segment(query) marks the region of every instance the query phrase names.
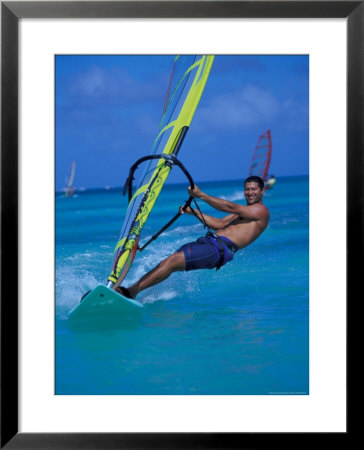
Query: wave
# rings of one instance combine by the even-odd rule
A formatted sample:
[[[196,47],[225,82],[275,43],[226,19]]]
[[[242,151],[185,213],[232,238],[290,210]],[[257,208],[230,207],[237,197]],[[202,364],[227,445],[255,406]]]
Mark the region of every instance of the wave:
[[[199,231],[199,228],[200,230],[202,226],[199,222],[197,224],[185,226],[180,226],[169,230],[164,232],[162,236],[172,236],[177,234],[180,235],[184,234],[183,235],[191,233],[195,233]]]
[[[143,297],[141,301],[144,304],[149,304],[153,303],[157,301],[168,301],[178,296],[178,295],[177,291],[173,290],[167,290],[160,292],[149,292],[144,296]]]
[[[218,196],[222,199],[229,200],[229,201],[233,201],[244,200],[244,195],[243,191],[235,191],[235,192],[226,196],[222,195]]]
[[[76,272],[72,266],[67,266],[59,267],[58,265],[56,272],[56,314],[59,319],[67,319],[68,314],[71,309],[76,306],[86,292],[94,288],[100,283],[91,272],[87,271]]]

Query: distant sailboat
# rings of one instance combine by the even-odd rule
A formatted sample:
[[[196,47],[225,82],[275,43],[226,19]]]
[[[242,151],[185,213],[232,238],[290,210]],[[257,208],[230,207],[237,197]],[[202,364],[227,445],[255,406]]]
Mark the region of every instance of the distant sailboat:
[[[68,179],[65,195],[65,197],[71,197],[74,193],[76,189],[76,188],[72,186],[74,178],[75,173],[76,163],[74,160],[71,164],[71,168],[70,173]]]
[[[272,142],[270,130],[269,129],[262,133],[259,137],[253,154],[249,171],[249,176],[259,176],[265,183],[265,188],[272,188],[276,180],[273,175],[269,180],[267,180],[268,172],[271,160],[272,150]]]
[[[271,134],[269,129],[259,136],[259,137],[253,154],[249,171],[249,176],[255,175],[260,177],[264,182],[268,173],[271,158],[272,148]]]

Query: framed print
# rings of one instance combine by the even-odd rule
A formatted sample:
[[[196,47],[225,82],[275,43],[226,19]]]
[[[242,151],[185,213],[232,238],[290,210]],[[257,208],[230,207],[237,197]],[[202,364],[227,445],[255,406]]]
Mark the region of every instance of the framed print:
[[[140,448],[239,447],[260,446],[265,439],[290,440],[335,433],[337,439],[347,439],[346,306],[363,263],[353,263],[361,249],[362,203],[363,31],[364,7],[362,1],[223,2],[155,1],[75,2],[8,2],[1,3],[2,52],[1,241],[1,445],[6,448]],[[271,223],[251,252],[233,255],[236,271],[209,271],[209,276],[174,273],[161,293],[152,289],[139,300],[148,313],[136,329],[93,334],[87,330],[69,330],[69,311],[88,307],[87,293],[102,283],[109,256],[117,242],[110,280],[114,284],[125,270],[117,251],[124,245],[123,233],[117,241],[121,190],[128,167],[145,156],[144,148],[157,137],[153,133],[161,118],[153,115],[161,101],[161,85],[168,87],[162,123],[173,136],[173,125],[181,120],[186,131],[192,122],[186,141],[182,132],[172,139],[173,149],[187,143],[190,152],[181,151],[181,161],[162,156],[163,164],[181,164],[190,185],[195,177],[199,187],[227,204],[254,201],[252,192],[243,196],[234,180],[254,171],[262,147],[268,160],[267,170],[259,176],[266,180],[265,201],[271,212]],[[196,234],[195,218],[184,216],[156,250],[146,250],[147,257],[129,270],[134,283],[178,247],[188,259],[184,244]],[[185,85],[181,75],[175,90],[169,74],[179,75],[176,53],[187,57],[183,75],[201,67],[196,80],[206,82],[192,100],[187,89],[185,103],[194,116],[164,122],[172,94]],[[163,222],[179,207],[179,185],[165,184]],[[130,202],[146,191],[143,182],[128,193]],[[217,245],[215,267],[227,261]],[[205,226],[210,215],[193,209]],[[198,160],[199,173],[191,177],[188,169]],[[239,147],[247,148],[243,157],[233,160]],[[207,57],[187,62],[193,52]],[[117,167],[123,147],[123,168]],[[268,190],[269,174],[276,185]],[[147,228],[149,238],[158,230]]]

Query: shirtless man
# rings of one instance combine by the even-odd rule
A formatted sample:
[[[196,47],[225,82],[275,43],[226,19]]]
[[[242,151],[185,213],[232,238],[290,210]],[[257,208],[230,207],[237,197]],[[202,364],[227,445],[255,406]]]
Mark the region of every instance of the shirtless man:
[[[209,228],[215,230],[215,234],[211,232],[195,241],[184,245],[173,254],[164,260],[156,267],[146,274],[137,282],[127,288],[120,286],[115,289],[126,297],[135,298],[138,293],[168,278],[170,274],[176,271],[219,268],[223,265],[232,260],[235,252],[247,246],[257,239],[267,227],[269,220],[269,211],[263,204],[264,183],[262,179],[256,176],[246,178],[244,185],[244,194],[247,206],[240,205],[229,201],[211,196],[201,191],[196,185],[194,189],[188,188],[189,194],[193,197],[201,199],[215,209],[228,213],[228,215],[220,219],[201,213],[189,207],[184,212],[181,207],[181,212],[196,216],[199,220],[204,221]]]

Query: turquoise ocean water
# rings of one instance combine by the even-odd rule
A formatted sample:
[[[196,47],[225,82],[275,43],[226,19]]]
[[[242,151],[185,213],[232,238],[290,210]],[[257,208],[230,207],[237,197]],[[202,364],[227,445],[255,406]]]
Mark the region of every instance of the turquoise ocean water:
[[[135,329],[77,332],[70,329],[67,318],[69,312],[79,301],[84,292],[106,282],[112,263],[112,256],[128,202],[118,189],[77,191],[73,197],[67,199],[60,193],[56,193],[56,291],[55,306],[56,394],[145,395],[181,394],[244,395],[309,394],[309,189],[308,176],[278,178],[275,188],[265,193],[264,200],[272,215],[269,227],[252,245],[238,252],[233,261],[220,269],[174,273],[164,282],[141,293],[138,300],[144,304],[143,314]],[[137,256],[124,285],[131,284],[184,243],[194,240],[206,231],[194,217],[185,215],[178,219],[169,230]],[[188,196],[185,185],[166,185],[144,229],[144,241],[169,220]],[[220,182],[198,183],[200,188],[210,194],[245,204],[242,191],[242,180]],[[202,212],[222,216],[200,201]]]

